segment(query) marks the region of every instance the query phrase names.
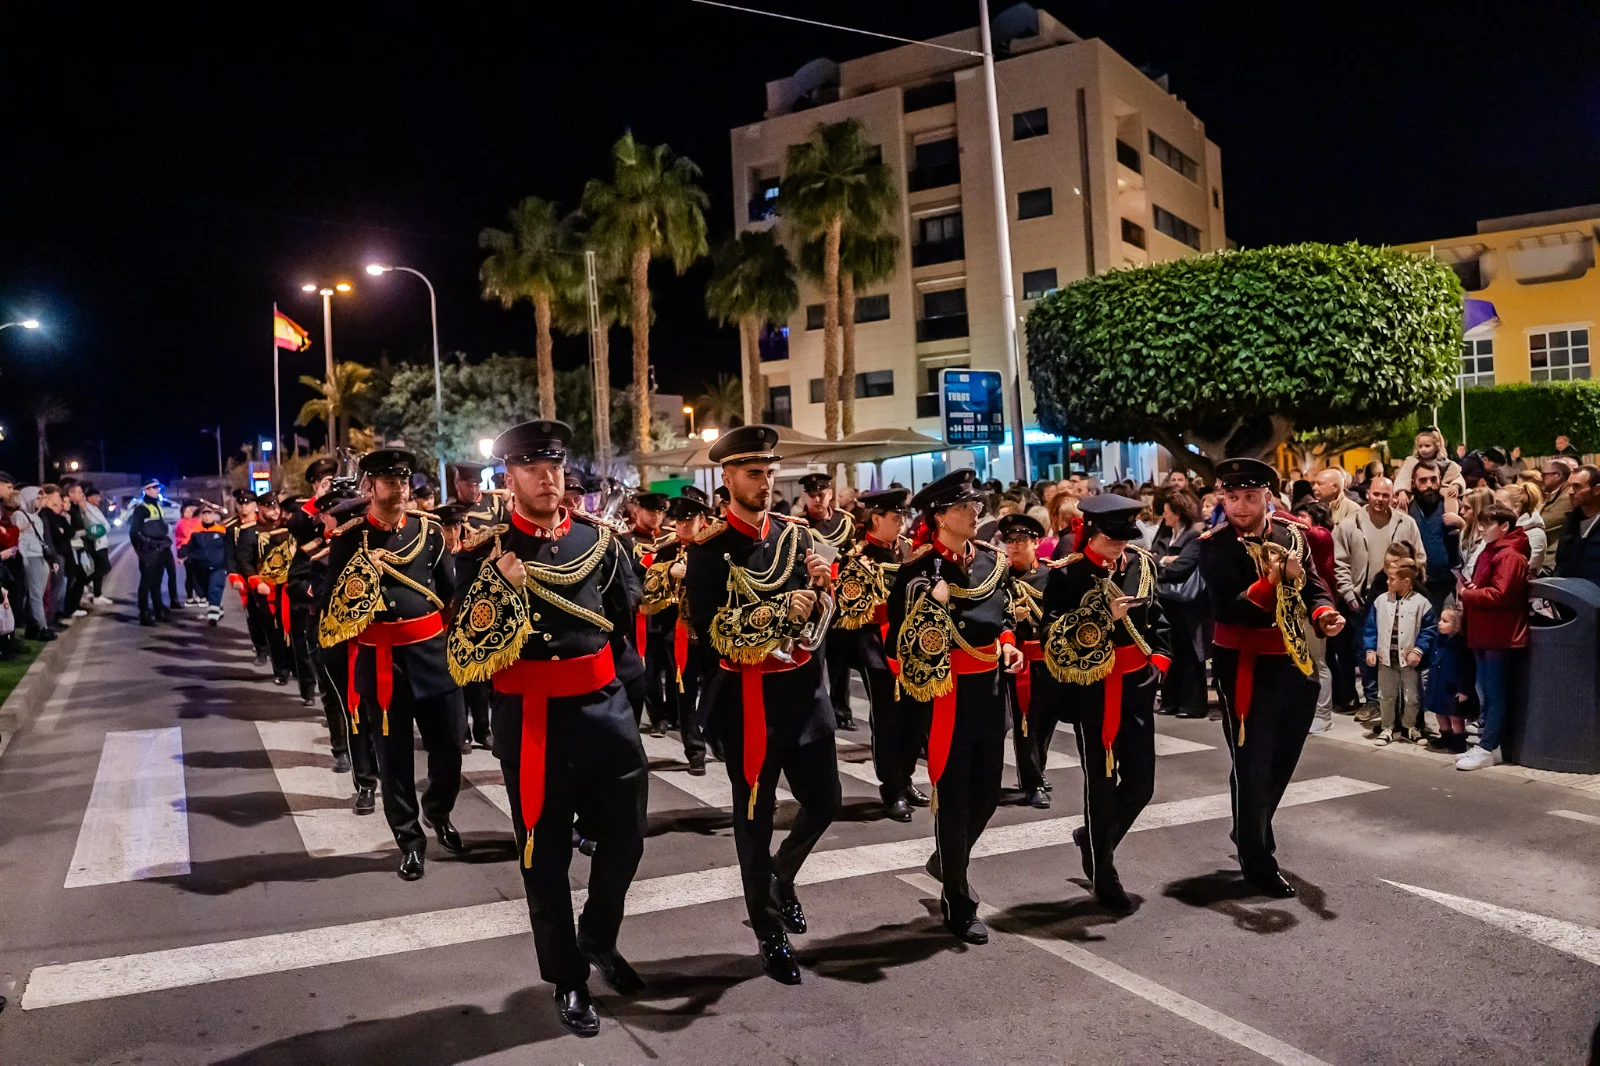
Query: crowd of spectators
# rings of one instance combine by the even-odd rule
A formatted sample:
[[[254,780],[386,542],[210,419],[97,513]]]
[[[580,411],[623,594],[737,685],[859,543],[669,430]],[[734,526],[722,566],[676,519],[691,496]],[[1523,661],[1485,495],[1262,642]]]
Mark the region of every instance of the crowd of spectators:
[[[85,617],[91,608],[112,603],[104,594],[103,581],[109,569],[109,525],[101,507],[100,495],[93,485],[68,477],[57,483],[21,486],[13,476],[0,470],[0,659],[9,658],[21,651],[21,641],[49,642],[74,619]]]

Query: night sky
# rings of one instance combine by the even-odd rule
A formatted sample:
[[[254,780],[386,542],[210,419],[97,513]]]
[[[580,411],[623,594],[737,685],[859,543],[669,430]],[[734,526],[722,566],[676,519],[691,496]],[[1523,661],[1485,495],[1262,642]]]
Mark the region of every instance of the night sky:
[[[157,5],[9,4],[0,24],[4,147],[0,152],[0,321],[37,314],[47,330],[0,332],[0,468],[31,476],[35,464],[30,409],[38,391],[63,397],[76,417],[51,433],[55,453],[97,464],[102,439],[109,467],[170,476],[214,469],[214,443],[198,430],[221,421],[228,444],[272,432],[269,314],[274,301],[321,339],[320,300],[299,291],[304,280],[351,280],[357,292],[335,300],[335,355],[362,360],[423,358],[428,342],[426,291],[404,274],[369,279],[360,268],[375,257],[420,268],[438,285],[444,349],[533,352],[533,310],[525,304],[508,313],[478,298],[476,234],[525,194],[574,205],[585,179],[609,173],[608,146],[628,126],[645,143],[666,142],[704,168],[713,241],[731,231],[728,128],[762,117],[764,84],[815,57],[850,58],[885,47],[883,42],[675,1],[541,3],[171,6],[209,19],[181,18]],[[1590,2],[1297,5],[1101,1],[1041,4],[1081,35],[1101,37],[1135,63],[1161,69],[1222,148],[1230,236],[1244,246],[1304,240],[1398,242],[1469,233],[1476,219],[1600,201],[1600,6]],[[703,265],[680,281],[659,265],[653,350],[662,389],[692,393],[717,370],[737,370],[737,335],[710,326],[702,311]],[[921,38],[976,24],[976,1],[789,2],[750,0],[750,5]],[[322,368],[321,346],[284,357],[285,381]],[[582,339],[557,342],[557,366],[577,365],[586,350]],[[616,333],[614,380],[626,381],[627,339]],[[307,392],[285,389],[286,422]]]

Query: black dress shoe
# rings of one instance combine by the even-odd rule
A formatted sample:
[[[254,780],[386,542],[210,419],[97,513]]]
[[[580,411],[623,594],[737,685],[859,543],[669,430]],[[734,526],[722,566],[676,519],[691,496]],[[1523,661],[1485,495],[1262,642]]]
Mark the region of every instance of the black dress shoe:
[[[797,985],[801,983],[801,973],[794,957],[786,934],[782,931],[760,939],[760,953],[765,974],[775,981],[788,985]]]
[[[358,793],[353,808],[355,815],[371,815],[375,809],[375,787],[358,786]]]
[[[645,982],[626,959],[613,949],[608,951],[589,943],[580,935],[577,942],[580,952],[599,972],[608,985],[620,995],[629,996],[638,995],[647,989]]]
[[[398,871],[398,876],[403,880],[409,882],[419,880],[424,874],[424,859],[422,850],[414,850],[405,853]]]
[[[335,774],[343,774],[351,772],[352,766],[350,757],[347,753],[341,752],[334,756],[332,769]]]
[[[487,731],[480,737],[474,737],[473,742],[479,747],[485,750],[489,750],[492,745],[492,735]]]
[[[886,805],[886,813],[889,818],[895,821],[905,823],[913,820],[913,813],[906,799],[902,796],[897,798],[892,802]]]
[[[264,652],[256,652],[254,660],[254,664],[258,666],[266,665],[269,659],[268,653]]]
[[[688,757],[688,773],[692,776],[705,776],[707,771],[706,768],[706,760],[704,754],[695,754]]]
[[[905,790],[905,799],[912,807],[924,808],[929,806],[930,800],[928,796],[920,791],[915,785],[909,785]]]
[[[836,725],[839,730],[851,732],[857,731],[858,727],[853,718],[844,718],[837,720]]]
[[[440,844],[445,850],[459,855],[465,850],[463,842],[459,833],[448,819],[440,819],[434,827],[436,836]]]
[[[1180,719],[1201,719],[1207,717],[1207,711],[1203,709],[1199,710],[1180,710],[1176,712],[1174,716]]]
[[[792,885],[784,888],[774,881],[772,889],[772,895],[777,907],[781,921],[787,931],[794,934],[803,934],[807,932],[807,920],[801,904],[796,896]]]
[[[957,919],[946,918],[944,924],[948,931],[964,942],[975,945],[984,945],[988,943],[989,937],[985,924],[976,917],[964,921]]]
[[[470,754],[473,749],[473,744],[470,738],[464,738],[461,744],[461,753],[464,755]]]
[[[286,686],[290,679],[284,675],[275,675],[273,679],[274,684],[281,686]]]
[[[1079,849],[1083,872],[1086,879],[1093,880],[1092,854],[1090,848],[1090,842],[1085,828],[1080,826],[1072,831],[1072,839]]]
[[[138,624],[143,627],[154,627],[156,623],[153,617],[146,615],[141,615]],[[30,639],[40,640],[45,638],[35,636]],[[53,635],[48,639],[54,639]]]
[[[1094,895],[1098,902],[1108,910],[1124,914],[1134,908],[1120,881],[1120,878],[1115,868],[1109,865],[1100,870],[1100,876],[1094,884]]]
[[[1279,872],[1274,872],[1249,876],[1244,879],[1252,886],[1256,888],[1264,895],[1272,898],[1283,899],[1296,897],[1296,891]]]
[[[1050,798],[1043,787],[1030,790],[1027,794],[1025,801],[1028,806],[1037,809],[1048,809],[1051,805]]]
[[[559,1019],[564,1028],[581,1037],[593,1037],[599,1033],[599,1020],[592,1001],[585,986],[567,991],[557,991],[553,996]]]
[[[1046,779],[1042,785],[1043,790],[1047,793],[1053,793],[1053,784]]]

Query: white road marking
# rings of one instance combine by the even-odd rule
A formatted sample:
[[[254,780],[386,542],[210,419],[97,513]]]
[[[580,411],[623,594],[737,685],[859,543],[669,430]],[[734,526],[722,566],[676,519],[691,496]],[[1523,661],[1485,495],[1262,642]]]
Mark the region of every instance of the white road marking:
[[[1534,913],[1515,910],[1479,901],[1385,879],[1386,884],[1434,901],[1453,910],[1526,937],[1600,967],[1600,929]]]
[[[66,666],[59,677],[55,691],[30,729],[38,733],[53,733],[70,702],[73,691],[81,676],[90,641],[86,635],[81,633]],[[89,617],[81,620],[78,624],[89,623],[84,629],[97,628],[98,618],[92,612]]]
[[[1159,733],[1154,738],[1155,753],[1158,757],[1209,750],[1214,750],[1214,746]],[[850,763],[840,760],[840,770],[848,776],[875,785],[879,783],[870,763]],[[1080,761],[1075,753],[1051,747],[1050,769],[1062,769],[1078,767]],[[919,763],[913,775],[913,783],[922,789],[932,786],[924,763]],[[842,751],[870,749],[870,744],[845,739],[840,737],[835,745]],[[1008,740],[1003,749],[1003,761],[1006,766],[1015,768],[1017,764],[1014,745]],[[1074,731],[1069,723],[1060,723],[1059,728],[1071,737]]]
[[[732,786],[726,776],[726,768],[714,766],[708,762],[707,774],[697,777],[684,770],[652,770],[653,777],[682,791],[704,805],[728,810],[732,808]],[[669,737],[655,737],[645,733],[640,737],[648,760],[681,763],[685,761],[681,743]],[[777,802],[791,802],[795,797],[787,790],[778,786],[776,793]]]
[[[877,787],[880,783],[872,762],[854,762],[840,759],[838,763],[839,771],[849,777]],[[912,783],[924,791],[932,787],[932,783],[925,765],[919,762],[912,772]]]
[[[331,773],[331,754],[325,722],[309,720],[257,721],[256,726],[307,853],[313,856],[358,855],[396,849],[393,835],[381,811],[362,817],[352,811],[354,788],[349,775]],[[316,765],[295,765],[296,757],[314,756]]]
[[[1567,810],[1553,810],[1546,813],[1571,820],[1597,825],[1600,825],[1600,816]]]
[[[1161,1008],[1282,1066],[1329,1066],[1325,1062],[1278,1039],[1157,983],[1072,943],[1035,934],[1015,934],[1021,939]],[[899,879],[936,897],[942,892],[940,884],[924,874],[900,875]],[[978,910],[981,917],[992,919],[998,910],[980,903]]]
[[[181,728],[175,727],[107,733],[90,797],[64,887],[71,888],[188,874],[190,863]]]
[[[20,1003],[24,1010],[106,999],[528,933],[525,902],[513,900],[314,929],[40,967],[32,971]],[[626,912],[632,916],[739,898],[743,893],[738,866],[734,865],[637,881],[630,888]],[[924,838],[812,853],[799,875],[799,883],[812,884],[920,867],[930,853],[932,841]],[[1064,844],[1081,820],[1077,816],[989,829],[979,841],[974,858]],[[1227,794],[1151,805],[1132,829],[1142,831],[1222,818],[1231,812]],[[1289,807],[1381,790],[1386,786],[1336,776],[1291,783],[1281,806]],[[575,890],[574,907],[581,907],[587,893]]]

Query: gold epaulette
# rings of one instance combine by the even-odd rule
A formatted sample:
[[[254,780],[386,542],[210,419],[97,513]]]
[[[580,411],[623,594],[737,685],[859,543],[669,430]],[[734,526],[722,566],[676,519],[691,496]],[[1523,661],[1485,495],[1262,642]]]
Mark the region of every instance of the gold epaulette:
[[[439,520],[438,516],[432,512],[421,509],[415,509],[407,508],[405,514],[418,517],[419,519],[431,520],[437,523]]]
[[[1047,560],[1044,564],[1051,570],[1063,568],[1083,557],[1081,553],[1073,552],[1062,558],[1057,560]]]
[[[343,523],[337,526],[333,532],[334,537],[356,527],[366,520],[364,514],[350,519]]]
[[[706,543],[729,528],[728,524],[723,519],[715,519],[695,537],[695,543],[700,544]]]
[[[810,526],[809,521],[802,516],[785,515],[780,512],[767,512],[774,517],[783,521],[809,528]]]
[[[1204,531],[1200,534],[1200,539],[1206,539],[1228,527],[1228,522],[1223,522]]]
[[[1126,546],[1128,550],[1131,550],[1149,560],[1156,560],[1152,551],[1136,544],[1129,543]]]
[[[934,549],[932,543],[925,543],[919,547],[915,548],[907,559],[906,563],[914,562]]]
[[[504,523],[491,526],[464,528],[461,535],[459,551],[469,551],[475,549],[490,539],[504,534],[509,531],[509,526]]]
[[[629,528],[626,523],[616,519],[609,519],[578,508],[569,508],[569,513],[572,517],[598,528],[602,527],[611,529],[616,534],[625,534],[629,532]]]

